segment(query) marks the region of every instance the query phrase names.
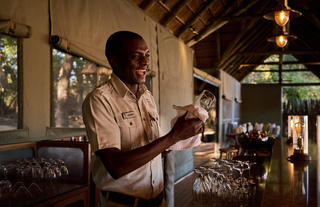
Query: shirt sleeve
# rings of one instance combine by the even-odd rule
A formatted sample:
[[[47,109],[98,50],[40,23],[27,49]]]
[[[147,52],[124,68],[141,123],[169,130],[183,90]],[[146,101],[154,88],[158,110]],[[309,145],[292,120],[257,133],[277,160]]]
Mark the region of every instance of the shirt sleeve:
[[[106,99],[100,94],[95,93],[89,95],[85,100],[83,104],[83,116],[84,122],[86,126],[87,134],[89,138],[91,146],[92,152],[102,149],[114,147],[121,149],[121,145],[120,130],[118,125],[115,119],[114,114],[110,105]]]

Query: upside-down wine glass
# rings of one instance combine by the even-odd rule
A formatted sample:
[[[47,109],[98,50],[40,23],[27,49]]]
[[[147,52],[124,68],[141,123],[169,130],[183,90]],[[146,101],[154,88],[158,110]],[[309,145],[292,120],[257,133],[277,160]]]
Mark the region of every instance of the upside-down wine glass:
[[[216,98],[214,94],[207,90],[203,90],[199,96],[198,96],[194,102],[194,104],[200,106],[206,110],[208,113],[212,108],[212,107],[215,103],[216,102]],[[203,125],[202,137],[204,137],[204,133],[205,123],[202,123]]]

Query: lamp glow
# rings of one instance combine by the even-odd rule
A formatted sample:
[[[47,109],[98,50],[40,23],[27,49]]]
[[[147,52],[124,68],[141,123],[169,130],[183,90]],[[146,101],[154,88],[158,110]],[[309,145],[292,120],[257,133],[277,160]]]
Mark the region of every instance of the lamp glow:
[[[288,41],[287,36],[283,35],[278,35],[280,36],[276,36],[275,39],[276,44],[281,48],[285,47],[286,46]]]
[[[275,11],[274,14],[274,19],[276,23],[280,26],[282,26],[286,25],[286,24],[289,20],[290,12],[287,10],[283,10],[279,11]]]

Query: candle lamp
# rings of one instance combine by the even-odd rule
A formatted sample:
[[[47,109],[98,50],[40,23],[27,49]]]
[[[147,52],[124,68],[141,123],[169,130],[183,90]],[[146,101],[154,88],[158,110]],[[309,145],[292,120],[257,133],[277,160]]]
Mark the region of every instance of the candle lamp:
[[[308,117],[306,116],[292,116],[290,121],[290,127],[291,135],[293,139],[293,153],[289,158],[289,160],[293,162],[298,161],[307,161],[311,159],[311,157],[307,154],[308,150],[308,121]],[[295,121],[294,126],[291,125]],[[293,133],[293,128],[295,131],[295,133]]]

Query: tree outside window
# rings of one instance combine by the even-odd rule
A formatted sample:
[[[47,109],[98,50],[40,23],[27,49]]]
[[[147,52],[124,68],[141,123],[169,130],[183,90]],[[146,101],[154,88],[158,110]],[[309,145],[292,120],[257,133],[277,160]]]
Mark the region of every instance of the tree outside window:
[[[315,86],[288,86],[282,87],[283,91],[283,102],[290,102],[300,100],[311,99],[315,99],[320,100],[320,93],[319,86],[313,85]],[[260,65],[254,70],[271,70],[266,72],[253,72],[246,76],[241,83],[253,84],[262,83],[279,83],[279,72],[273,72],[272,70],[278,70],[278,65]],[[298,83],[319,83],[320,79],[313,73],[309,71],[303,71],[299,72],[282,72],[283,83],[293,83],[291,84]],[[285,64],[285,62],[291,62],[298,61],[294,56],[290,55],[283,55],[283,63],[282,67],[284,70],[297,69],[306,69],[307,67],[302,64]],[[263,62],[279,62],[279,55],[272,55]]]
[[[87,94],[93,90],[98,85],[109,79],[112,72],[112,70],[97,65],[81,57],[77,57],[54,49],[52,51],[52,74],[53,82],[51,114],[51,127],[76,128],[84,127],[82,116],[82,103]]]
[[[19,122],[18,117],[19,113],[18,88],[18,42],[17,38],[15,38],[5,35],[0,34],[0,131],[12,130],[13,129],[18,129]]]

